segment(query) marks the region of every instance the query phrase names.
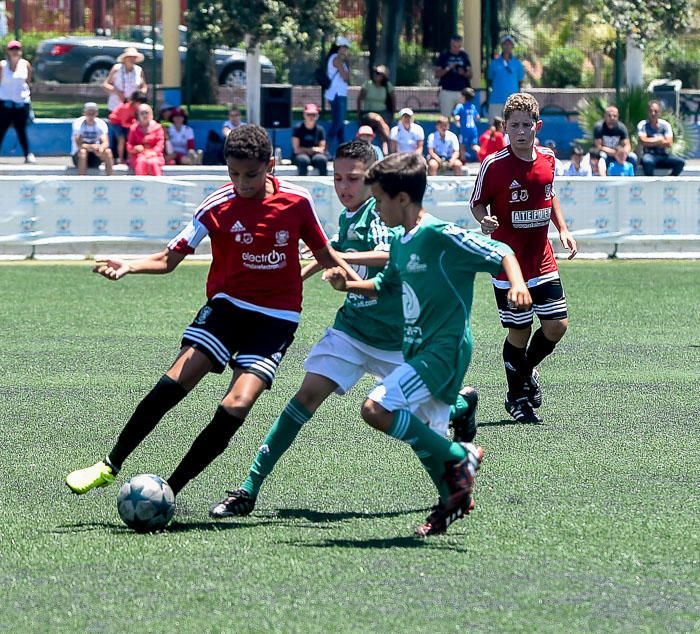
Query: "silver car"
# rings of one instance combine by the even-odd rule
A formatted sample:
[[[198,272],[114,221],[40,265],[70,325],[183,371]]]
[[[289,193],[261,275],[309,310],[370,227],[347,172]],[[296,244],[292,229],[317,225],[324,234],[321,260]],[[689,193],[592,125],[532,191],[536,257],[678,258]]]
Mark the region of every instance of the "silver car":
[[[149,37],[150,27],[127,27],[129,39],[118,39],[102,36],[66,36],[40,41],[33,63],[35,79],[39,81],[53,81],[63,83],[103,83],[116,60],[126,47],[134,47],[146,57],[141,65],[144,69],[148,81],[153,82],[153,46]],[[216,48],[213,52],[214,63],[219,84],[231,87],[245,86],[245,51],[237,48]],[[261,55],[261,83],[274,83],[276,78],[275,68],[267,57]],[[163,45],[157,42],[155,48],[156,63],[155,82],[161,83]],[[186,28],[181,25],[179,51],[184,78],[186,48]]]

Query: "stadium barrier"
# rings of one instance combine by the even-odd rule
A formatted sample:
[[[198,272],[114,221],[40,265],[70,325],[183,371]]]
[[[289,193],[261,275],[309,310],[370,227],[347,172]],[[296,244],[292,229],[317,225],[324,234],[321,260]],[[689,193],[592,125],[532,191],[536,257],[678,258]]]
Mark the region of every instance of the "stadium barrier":
[[[25,257],[73,254],[92,255],[99,253],[144,253],[156,249],[175,235],[189,220],[200,201],[227,181],[224,177],[210,176],[189,176],[185,179],[125,176],[69,178],[53,176],[35,178],[0,177],[3,204],[0,213],[0,255]],[[556,187],[568,225],[577,239],[582,255],[605,257],[700,257],[700,178],[639,178],[556,179]],[[430,177],[424,201],[427,209],[436,215],[469,228],[478,228],[467,206],[475,181],[471,178],[445,177]],[[292,176],[289,180],[307,188],[311,194],[320,220],[329,235],[335,233],[340,206],[334,193],[332,178]],[[550,234],[557,248],[556,231]]]

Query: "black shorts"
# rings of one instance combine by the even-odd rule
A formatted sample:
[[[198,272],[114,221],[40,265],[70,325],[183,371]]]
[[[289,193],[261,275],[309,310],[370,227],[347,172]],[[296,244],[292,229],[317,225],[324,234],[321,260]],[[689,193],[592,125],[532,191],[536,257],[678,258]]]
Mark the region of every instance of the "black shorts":
[[[93,152],[87,152],[87,167],[94,168],[98,167],[102,163],[102,159]],[[78,153],[76,152],[72,157],[73,162],[76,167],[78,166]]]
[[[536,314],[540,320],[562,320],[568,317],[566,299],[560,278],[529,288],[533,303],[531,308],[527,310],[518,310],[509,306],[507,298],[508,289],[494,288],[497,306],[502,326],[508,328],[525,329],[533,324],[533,315]]]
[[[239,307],[225,299],[219,298],[208,301],[199,311],[191,325],[187,327],[183,335],[182,344],[196,348],[205,354],[214,364],[213,372],[222,373],[228,363],[233,368],[240,368],[259,377],[267,383],[268,388],[272,385],[277,369],[287,349],[293,341],[298,324]]]

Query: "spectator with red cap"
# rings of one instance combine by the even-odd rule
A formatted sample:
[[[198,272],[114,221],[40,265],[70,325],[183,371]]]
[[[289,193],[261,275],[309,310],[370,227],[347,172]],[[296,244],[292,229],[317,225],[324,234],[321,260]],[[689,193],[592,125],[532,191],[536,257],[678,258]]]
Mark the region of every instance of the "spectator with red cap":
[[[0,62],[0,149],[6,133],[10,126],[14,126],[17,137],[24,154],[26,163],[35,163],[36,159],[29,149],[29,144],[26,129],[30,120],[31,106],[30,89],[29,85],[32,79],[32,68],[30,63],[22,57],[22,44],[16,40],[11,40],[7,45],[6,59]]]
[[[382,160],[385,156],[381,148],[373,143],[376,135],[370,125],[361,125],[358,129],[356,136],[356,138],[369,144],[373,149],[377,161]]]
[[[326,141],[325,132],[322,126],[318,125],[319,110],[317,105],[313,103],[307,103],[304,108],[303,121],[294,128],[292,136],[292,163],[297,166],[298,176],[307,176],[309,166],[316,168],[321,176],[327,175],[327,166],[328,158],[326,152]]]
[[[187,123],[187,116],[185,112],[182,108],[176,107],[171,110],[171,124],[166,127],[164,126],[166,138],[166,162],[169,164],[190,165],[199,163],[198,157],[195,147],[194,131]]]

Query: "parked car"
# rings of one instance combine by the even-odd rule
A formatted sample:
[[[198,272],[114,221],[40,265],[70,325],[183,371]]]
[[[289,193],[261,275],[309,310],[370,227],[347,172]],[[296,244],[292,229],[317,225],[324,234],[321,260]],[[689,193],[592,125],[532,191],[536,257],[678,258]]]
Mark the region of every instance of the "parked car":
[[[107,36],[66,36],[49,39],[40,42],[33,63],[35,79],[39,81],[54,81],[62,83],[103,83],[113,64],[126,47],[134,47],[145,56],[145,61],[141,64],[149,81],[153,81],[153,46],[150,37],[150,27],[126,27],[129,39],[118,39]],[[246,82],[245,69],[246,53],[243,49],[221,47],[213,51],[214,63],[219,84],[227,86],[244,86]],[[261,55],[261,83],[274,83],[276,78],[275,68],[267,57]],[[156,64],[155,83],[161,83],[163,45],[157,41],[155,48]],[[184,76],[186,49],[186,28],[181,26],[179,51]]]

